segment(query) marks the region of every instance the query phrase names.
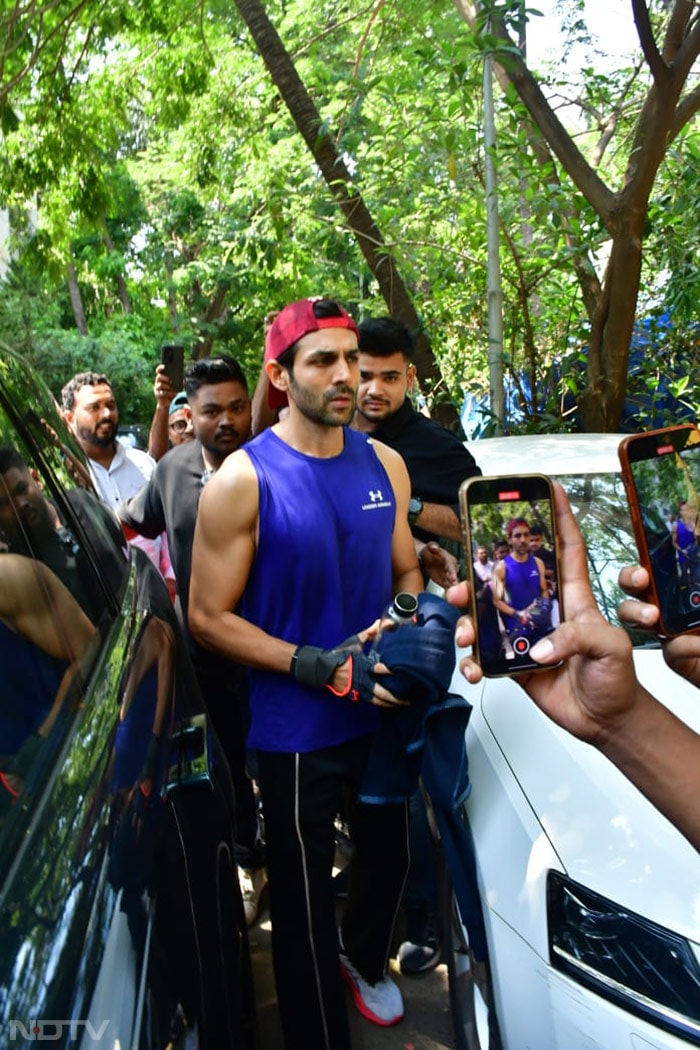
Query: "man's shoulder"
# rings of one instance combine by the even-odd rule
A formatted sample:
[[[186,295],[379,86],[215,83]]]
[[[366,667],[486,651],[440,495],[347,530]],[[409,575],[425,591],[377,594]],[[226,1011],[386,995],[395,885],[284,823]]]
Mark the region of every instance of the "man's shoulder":
[[[158,460],[156,467],[156,474],[163,476],[178,472],[190,468],[195,467],[201,471],[203,467],[202,450],[199,440],[195,439],[171,448]]]
[[[422,432],[439,438],[446,443],[451,443],[463,449],[465,454],[469,454],[464,446],[461,436],[444,426],[436,420],[414,409],[412,413],[412,418],[409,420],[407,425],[412,425],[418,430]]]

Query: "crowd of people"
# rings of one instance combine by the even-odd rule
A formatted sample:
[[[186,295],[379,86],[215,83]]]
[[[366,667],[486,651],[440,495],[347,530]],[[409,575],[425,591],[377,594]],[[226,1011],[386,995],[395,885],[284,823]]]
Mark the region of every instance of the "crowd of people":
[[[588,580],[583,541],[562,489],[556,487],[555,510],[561,572],[540,523],[519,515],[504,523],[505,534],[465,552],[457,502],[460,483],[480,470],[460,439],[415,409],[410,396],[415,382],[414,335],[398,320],[386,317],[356,323],[340,303],[306,298],[288,305],[267,320],[263,368],[252,400],[247,379],[236,359],[224,354],[189,363],[182,391],[175,391],[162,366],[156,370],[149,452],[124,447],[117,439],[118,409],[110,377],[90,371],[73,376],[62,389],[63,416],[86,456],[94,491],[114,511],[129,542],[143,547],[167,583],[190,649],[200,689],[230,765],[236,791],[237,862],[247,921],[253,924],[268,879],[275,979],[286,1046],[343,1050],[351,1045],[342,984],[344,980],[361,1015],[378,1025],[393,1025],[404,1016],[400,990],[387,971],[397,915],[403,907],[406,934],[397,954],[402,973],[418,974],[438,964],[440,947],[432,844],[418,770],[402,796],[365,801],[363,780],[388,717],[400,727],[421,689],[435,702],[435,684],[454,663],[453,630],[428,631],[420,600],[409,644],[394,646],[396,664],[372,654],[384,610],[398,591],[422,596],[430,579],[462,611],[469,602],[463,560],[472,560],[480,644],[507,655],[522,636],[542,671],[518,679],[535,704],[568,731],[601,749],[700,849],[700,814],[692,801],[700,788],[700,739],[636,682],[628,635],[607,623],[597,609]],[[26,463],[8,450],[0,464],[13,505],[25,502],[50,566],[53,547],[63,542]],[[700,637],[687,635],[664,642],[664,654],[673,669],[700,686]],[[350,829],[353,851],[341,923],[332,872],[339,814]],[[45,643],[57,682],[72,669],[91,636],[87,629],[73,652]],[[620,613],[630,625],[653,626],[659,610],[637,600],[625,602]],[[645,571],[629,568],[620,583],[631,597],[644,593]],[[472,645],[475,625],[462,615],[455,634],[459,646]],[[478,681],[483,668],[468,654],[460,665],[468,682]],[[61,550],[62,580],[80,601],[79,565],[71,584]],[[16,575],[11,535],[2,564]],[[22,610],[0,608],[0,625]],[[559,595],[568,612],[559,624]],[[56,601],[68,601],[59,581]],[[43,733],[54,714],[45,710]]]

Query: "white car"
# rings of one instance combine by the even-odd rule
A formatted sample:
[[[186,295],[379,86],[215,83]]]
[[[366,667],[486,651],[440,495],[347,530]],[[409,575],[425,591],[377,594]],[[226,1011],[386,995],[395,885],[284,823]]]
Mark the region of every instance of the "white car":
[[[474,705],[466,736],[472,789],[464,810],[473,835],[479,891],[488,944],[491,985],[472,980],[467,933],[459,922],[450,958],[451,993],[458,1047],[518,1050],[671,1050],[700,1045],[700,854],[603,755],[552,724],[512,679],[491,678],[471,687],[457,671],[452,685]],[[637,561],[617,455],[620,435],[551,435],[487,439],[467,444],[484,475],[543,472],[561,481],[587,540],[590,572],[601,611],[612,621],[622,594],[616,584],[619,567]],[[654,695],[700,733],[700,691],[670,671],[653,636],[640,631],[634,638],[637,675]]]

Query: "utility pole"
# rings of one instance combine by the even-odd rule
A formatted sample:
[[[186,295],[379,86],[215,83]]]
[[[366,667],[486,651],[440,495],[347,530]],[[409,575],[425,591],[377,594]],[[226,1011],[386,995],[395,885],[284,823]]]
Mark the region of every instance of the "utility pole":
[[[495,435],[502,435],[504,428],[503,341],[502,291],[499,250],[499,219],[497,177],[495,159],[496,138],[493,93],[493,56],[488,52],[484,58],[483,84],[484,112],[485,178],[487,217],[487,293],[488,315],[488,353],[490,400],[490,407],[493,417]]]

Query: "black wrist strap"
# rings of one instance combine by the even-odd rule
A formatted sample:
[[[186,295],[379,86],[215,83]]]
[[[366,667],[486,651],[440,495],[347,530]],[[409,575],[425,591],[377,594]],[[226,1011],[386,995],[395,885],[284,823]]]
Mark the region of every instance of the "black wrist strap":
[[[348,654],[344,652],[326,650],[312,646],[299,646],[293,655],[290,665],[290,672],[297,681],[313,688],[322,688],[330,682],[337,668],[347,660]]]

